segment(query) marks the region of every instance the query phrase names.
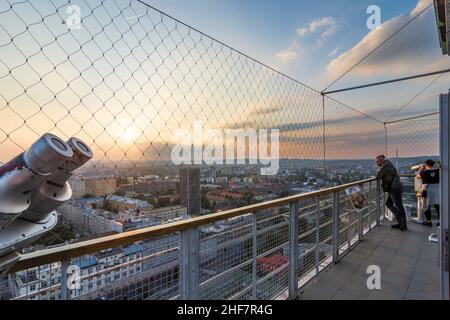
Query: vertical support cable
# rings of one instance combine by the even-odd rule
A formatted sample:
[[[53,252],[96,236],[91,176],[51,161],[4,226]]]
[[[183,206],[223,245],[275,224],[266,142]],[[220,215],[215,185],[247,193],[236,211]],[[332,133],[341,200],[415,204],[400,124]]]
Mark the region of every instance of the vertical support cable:
[[[320,257],[319,253],[320,243],[320,196],[319,196],[317,197],[316,198],[316,242],[316,251],[315,249],[316,257],[316,274],[319,274],[320,268]]]
[[[382,191],[382,197],[383,199],[381,205],[382,209],[380,210],[382,211],[381,220],[382,220],[386,217],[387,209],[385,205],[383,204],[385,204],[387,199],[386,197],[386,193]]]
[[[364,225],[364,210],[355,213],[358,214],[358,241],[363,241],[364,237],[363,233]],[[359,186],[364,194],[364,186],[363,184]],[[370,206],[369,209],[370,211]]]
[[[351,224],[352,226],[351,219],[351,206],[350,202],[347,202],[348,221],[347,236],[348,234],[348,246],[347,250],[350,250],[351,246],[352,235],[351,232]]]
[[[381,200],[381,191],[380,180],[377,180],[376,183],[377,183],[376,190],[377,195],[376,200],[376,207],[377,205],[376,212],[377,216],[376,221],[378,226],[382,225],[381,224],[382,209]]]
[[[373,219],[372,218],[373,216],[372,211],[373,213],[372,202],[373,192],[372,181],[370,181],[369,184],[368,198],[369,202],[368,223],[368,232],[370,232],[372,228],[372,223]]]
[[[299,219],[298,214],[298,208],[299,210],[298,201],[290,203],[289,234],[290,253],[289,256],[289,299],[296,299],[298,295],[298,263],[299,255],[298,232],[298,223]]]
[[[339,191],[335,191],[333,194],[333,202],[332,223],[332,233],[333,238],[332,242],[333,246],[333,261],[334,263],[338,263],[339,259],[339,199]]]
[[[388,134],[387,125],[388,124],[384,123],[385,133],[385,156],[388,157]]]
[[[325,172],[326,173],[327,173],[326,158],[326,138],[325,119],[325,95],[322,95],[322,125],[323,143],[323,164]]]

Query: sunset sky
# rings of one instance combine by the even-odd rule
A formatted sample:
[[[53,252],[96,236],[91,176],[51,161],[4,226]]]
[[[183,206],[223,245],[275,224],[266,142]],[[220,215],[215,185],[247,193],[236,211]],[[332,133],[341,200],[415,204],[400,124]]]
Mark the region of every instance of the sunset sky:
[[[74,12],[67,12],[68,0],[39,1],[32,0],[28,2],[12,1],[13,9],[0,3],[0,161],[6,161],[25,148],[40,135],[48,131],[65,138],[76,135],[92,146],[97,159],[110,161],[127,160],[163,160],[170,152],[172,131],[179,127],[188,128],[197,120],[216,128],[276,128],[281,130],[281,157],[316,158],[323,156],[323,122],[326,126],[327,155],[331,158],[363,158],[384,150],[384,125],[330,100],[326,100],[326,111],[323,119],[320,91],[376,46],[429,4],[431,0],[374,1],[334,0],[315,1],[159,0],[145,2],[221,41],[317,90],[312,90],[277,73],[135,1],[105,1],[102,7],[99,1],[70,1],[80,8],[82,22],[79,29],[68,30],[68,22]],[[442,69],[450,67],[450,58],[442,56],[439,46],[433,8],[430,9],[338,83],[332,89]],[[438,110],[438,94],[448,90],[449,76],[443,75],[409,106],[396,114],[402,105],[432,81],[436,76],[393,85],[332,95],[337,99],[382,121],[389,119],[395,120]],[[437,122],[435,116],[431,121],[397,126],[390,140],[405,157],[416,153],[435,154],[437,150],[435,135]],[[366,25],[368,5],[378,5],[381,9],[382,24],[379,29],[369,30]],[[432,133],[423,135],[424,129]]]
[[[245,1],[229,0],[194,0],[190,1],[170,0],[156,0],[149,3],[193,26],[262,61],[320,91],[415,15],[432,2],[431,0],[357,0],[328,0],[318,1],[296,0],[267,1],[249,0]],[[435,20],[434,9],[430,8],[414,22],[396,36],[347,76],[331,88],[336,89],[366,82],[371,82],[442,69],[450,67],[450,58],[442,56],[439,46]],[[334,95],[340,100],[364,111],[369,111],[383,120],[389,117],[392,109],[402,104],[434,78],[427,78],[400,84]],[[450,77],[444,75],[414,104],[402,115],[406,116],[424,108],[436,110],[435,101],[436,94],[448,90]],[[370,31],[365,24],[369,16],[366,12],[369,5],[378,5],[381,10],[382,27],[378,30]]]

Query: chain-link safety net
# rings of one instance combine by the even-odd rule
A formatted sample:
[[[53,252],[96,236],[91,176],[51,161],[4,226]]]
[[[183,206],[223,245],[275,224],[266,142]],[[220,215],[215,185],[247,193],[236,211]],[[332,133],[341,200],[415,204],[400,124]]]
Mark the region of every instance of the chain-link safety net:
[[[174,145],[173,132],[181,128],[193,131],[193,124],[200,121],[204,129],[280,129],[279,155],[282,165],[290,165],[287,159],[298,160],[295,164],[322,166],[324,158],[352,159],[371,158],[377,149],[382,150],[384,141],[377,139],[383,127],[375,121],[327,97],[324,110],[320,93],[145,5],[139,1],[80,1],[54,0],[45,2],[32,0],[28,1],[4,1],[0,5],[0,117],[2,124],[0,131],[0,161],[6,161],[27,148],[32,142],[45,132],[51,132],[64,138],[76,136],[83,140],[93,149],[95,158],[91,163],[98,173],[147,173],[171,167],[171,151]],[[367,139],[376,144],[368,148]]]
[[[410,167],[422,164],[424,160],[431,159],[438,160],[439,156],[439,114],[431,115],[403,121],[395,122],[387,124],[387,143],[388,155],[396,164],[401,173],[413,173]]]
[[[95,158],[78,172],[81,176],[103,176],[105,182],[101,185],[85,183],[82,193],[95,196],[117,192],[137,194],[160,210],[149,220],[132,221],[124,216],[120,223],[124,231],[159,224],[192,214],[196,207],[177,207],[174,215],[163,210],[165,205],[178,205],[177,189],[187,187],[190,193],[195,191],[203,211],[214,212],[366,178],[375,174],[374,156],[385,152],[389,141],[388,157],[398,151],[399,156],[410,156],[411,143],[404,143],[414,133],[408,123],[388,124],[386,133],[384,124],[301,83],[137,0],[68,0],[30,1],[8,0],[0,3],[0,161],[5,162],[27,149],[30,144],[44,133],[51,132],[65,139],[75,135],[92,148]],[[201,227],[199,238],[199,297],[224,299],[275,298],[286,288],[288,283],[288,207],[276,207],[257,213]],[[174,234],[88,255],[70,261],[81,268],[82,292],[69,291],[73,299],[176,299],[180,297],[180,235]],[[308,279],[327,265],[332,255],[332,199],[329,194],[299,207],[299,279]],[[212,171],[201,158],[202,169],[201,180],[211,177],[216,184],[225,183],[222,191],[185,186],[182,177],[178,177],[181,163],[173,160],[173,150],[178,145],[193,147],[205,146],[216,142],[215,157],[223,150],[223,161],[217,160]],[[112,197],[67,204],[61,210],[72,213],[63,218],[75,233],[92,235],[106,230],[108,211],[122,211],[119,199]],[[57,288],[61,281],[60,264],[51,264],[9,275],[9,281],[17,287],[16,297],[38,299],[60,299],[61,295]],[[377,196],[374,183],[367,187],[371,207],[361,216],[349,209],[344,193],[337,194],[343,209],[338,221],[339,253],[347,250],[357,239],[359,225],[369,229],[375,220],[373,200]],[[250,170],[234,165],[226,166],[228,137],[227,130],[242,130],[248,144],[243,152],[233,150],[231,156],[245,161]],[[269,180],[259,178],[261,162],[253,161],[262,153],[279,159],[280,170]],[[435,138],[437,122],[433,119],[421,124],[434,133],[423,137],[423,148],[414,143],[414,155],[436,155],[436,144],[427,144],[428,139]],[[102,209],[92,230],[73,213]],[[259,134],[279,130],[279,149],[269,151],[276,140],[270,136],[265,146]],[[143,214],[151,209],[137,201],[129,205]],[[178,140],[173,137],[181,129],[189,133]],[[151,174],[166,178],[146,180]],[[215,136],[208,129],[220,130],[220,134]],[[253,141],[251,131],[258,133]],[[218,179],[221,174],[230,180]]]

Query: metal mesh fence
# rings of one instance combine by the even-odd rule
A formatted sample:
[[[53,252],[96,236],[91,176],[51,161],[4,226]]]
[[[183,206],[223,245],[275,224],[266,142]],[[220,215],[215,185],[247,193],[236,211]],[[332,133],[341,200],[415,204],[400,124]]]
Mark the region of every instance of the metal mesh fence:
[[[252,283],[252,258],[253,238],[252,234],[253,228],[252,215],[250,214],[218,222],[201,228],[200,243],[200,266],[199,270],[200,286],[200,290],[199,294],[201,299],[229,299],[235,295],[237,299],[240,295],[247,294]]]
[[[375,182],[372,182],[367,185],[363,185],[363,189],[362,189],[366,196],[369,204],[368,208],[363,214],[362,220],[363,226],[363,234],[367,233],[370,229],[374,227],[374,223],[378,220],[377,214],[378,210],[377,209],[377,191],[376,187]]]
[[[317,243],[316,248],[316,260],[317,268],[319,272],[324,268],[328,266],[332,262],[333,246],[333,194],[325,196],[322,196],[320,200],[322,204],[321,203],[320,210],[316,217],[316,224],[318,227],[316,238]]]
[[[382,124],[367,116],[352,109],[347,107],[343,107],[341,103],[327,97],[325,100],[324,126],[325,136],[325,158],[329,164],[330,168],[338,167],[341,164],[352,160],[365,159],[373,160],[375,156],[384,152],[385,140],[385,134]]]
[[[386,124],[387,154],[396,166],[400,174],[414,174],[417,172],[412,170],[412,167],[420,165],[427,159],[431,159],[437,161],[440,159],[439,150],[439,125],[440,127],[439,113],[421,116],[408,119],[394,121]],[[404,189],[403,200],[408,219],[413,218],[419,218],[420,207],[422,207],[421,198],[417,196],[420,181],[412,177],[401,177]],[[437,212],[433,209],[433,213],[434,219]]]
[[[358,212],[351,206],[349,198],[340,192],[336,195],[331,193],[299,202],[296,211],[290,212],[290,206],[279,206],[201,226],[197,229],[200,236],[194,244],[199,246],[199,258],[195,270],[198,276],[198,298],[207,300],[268,299],[279,299],[287,297],[290,280],[290,265],[293,260],[291,253],[291,239],[298,245],[297,260],[297,285],[301,287],[334,261],[333,248],[342,256],[376,224],[376,183],[369,182],[360,186],[369,196],[370,202],[368,207]],[[183,262],[180,248],[186,244],[178,232],[149,240],[104,250],[72,259],[66,262],[49,264],[9,274],[8,279],[11,298],[36,300],[59,299],[140,300],[179,299],[182,294],[182,263],[197,261],[190,256]],[[297,229],[297,240],[289,238],[291,228]],[[335,198],[339,201],[339,210],[335,211]],[[297,222],[291,220],[292,214],[298,214]],[[67,290],[61,290],[67,285],[74,285]],[[62,292],[67,291],[67,298]],[[77,271],[69,269],[76,267]]]
[[[13,299],[50,300],[68,299],[85,300],[152,300],[173,299],[179,297],[180,285],[179,281],[180,275],[179,265],[180,261],[180,237],[177,233],[121,247],[112,248],[76,258],[66,264],[56,263],[45,265],[15,273],[9,275],[9,286]],[[67,296],[63,298],[61,286],[69,285]],[[62,270],[68,270],[68,281],[62,281]]]
[[[43,133],[51,132],[64,138],[75,136],[83,140],[93,149],[95,157],[87,169],[98,174],[123,174],[127,177],[155,173],[163,175],[179,171],[171,156],[175,143],[172,133],[185,128],[190,134],[200,122],[203,129],[227,129],[280,130],[279,156],[281,167],[306,170],[298,174],[305,180],[302,187],[318,188],[368,177],[374,173],[373,157],[386,149],[386,138],[383,124],[300,83],[136,0],[125,1],[113,0],[71,1],[67,0],[29,1],[9,0],[0,3],[0,161],[7,161],[24,150]],[[277,207],[250,215],[206,226],[200,229],[199,297],[207,299],[273,299],[288,288],[289,207]],[[175,299],[180,297],[180,236],[176,234],[85,256],[71,263],[81,264],[82,290],[69,292],[73,299]],[[328,195],[299,204],[299,257],[299,281],[306,281],[329,263],[332,252],[332,198]],[[36,268],[10,275],[10,286],[16,289],[15,298],[60,299],[61,267],[56,264]],[[356,242],[361,223],[367,228],[373,219],[371,209],[362,214],[352,209],[345,195],[342,191],[339,196],[338,239],[341,254]],[[403,154],[409,144],[400,146],[410,132],[405,124],[403,133],[392,124],[388,130],[391,143]],[[205,146],[210,140],[197,141],[193,135],[182,143]],[[249,162],[253,155],[249,148],[242,154]],[[221,139],[218,148],[223,150],[229,141]],[[307,180],[309,172],[314,172],[315,180]],[[272,188],[259,183],[263,190]]]
[[[6,161],[25,149],[44,132],[52,132],[64,138],[75,135],[91,146],[95,155],[93,165],[97,171],[140,172],[160,164],[171,164],[171,151],[174,145],[173,132],[181,128],[191,130],[196,121],[201,122],[205,128],[280,129],[280,159],[297,159],[302,164],[322,165],[325,156],[329,159],[360,159],[374,156],[365,142],[376,143],[379,150],[384,142],[377,138],[382,131],[381,124],[327,97],[324,110],[320,93],[137,1],[70,1],[66,0],[36,1],[10,1],[0,3],[0,117],[2,121],[0,132],[1,161]]]
[[[414,119],[392,123],[387,125],[387,136],[388,156],[396,161],[397,166],[401,173],[412,173],[411,166],[418,165],[427,159],[432,159],[437,160],[439,156],[439,115],[431,115]]]
[[[303,201],[300,203],[298,227],[299,233],[299,237],[298,241],[299,245],[299,258],[298,273],[301,279],[303,278],[308,279],[316,274],[317,269],[316,266],[316,256],[315,251],[317,240],[317,220],[318,204],[320,207],[320,199],[312,199]]]
[[[258,299],[273,299],[287,289],[289,281],[289,228],[289,206],[278,207],[258,213],[257,218],[257,250],[258,254],[257,259],[257,274],[256,291]]]

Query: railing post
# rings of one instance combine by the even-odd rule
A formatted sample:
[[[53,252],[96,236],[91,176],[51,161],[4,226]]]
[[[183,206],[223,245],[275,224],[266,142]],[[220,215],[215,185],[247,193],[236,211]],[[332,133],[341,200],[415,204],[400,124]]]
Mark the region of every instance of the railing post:
[[[316,274],[318,274],[320,270],[320,257],[319,253],[320,237],[320,196],[319,196],[317,197],[316,198],[316,206],[317,204],[316,213],[316,251],[315,249],[316,257]]]
[[[381,191],[380,180],[376,180],[377,186],[377,196],[376,203],[377,209],[376,207],[377,216],[376,220],[377,224],[377,226],[380,226],[381,224],[382,207],[381,202]]]
[[[61,261],[61,277],[60,284],[61,300],[70,300],[70,291],[68,287],[68,269],[71,263],[69,260],[63,260],[65,261]]]
[[[333,241],[332,239],[333,247],[333,261],[334,263],[338,263],[339,259],[339,208],[340,202],[339,195],[339,191],[335,191],[333,194],[333,201],[332,222],[332,229]]]
[[[368,196],[369,206],[368,211],[369,209],[368,216],[368,225],[369,233],[372,229],[372,208],[372,200],[373,194],[372,181],[369,182]]]
[[[363,241],[364,239],[364,232],[363,234],[364,226],[364,211],[362,211],[356,214],[358,214],[358,241]],[[360,185],[361,190],[364,194],[364,184]],[[369,208],[368,210],[370,210],[370,205]]]
[[[252,215],[252,268],[252,298],[253,300],[257,300],[257,254],[258,256],[257,247],[257,215],[256,213]]]
[[[347,202],[347,209],[348,223],[347,234],[348,240],[347,242],[348,246],[347,250],[350,250],[351,246],[352,237],[351,232],[351,223],[352,225],[351,218],[351,210],[352,208],[350,202]]]
[[[199,279],[199,257],[200,245],[199,232],[198,228],[191,228],[193,229],[188,229],[181,232],[181,261],[180,265],[181,291],[181,300],[194,300],[198,299]]]
[[[299,221],[298,212],[299,207],[298,202],[292,202],[290,206],[289,231],[290,229],[289,238],[290,249],[289,260],[289,299],[296,299],[298,295],[298,263],[299,255],[298,232],[298,225]]]

